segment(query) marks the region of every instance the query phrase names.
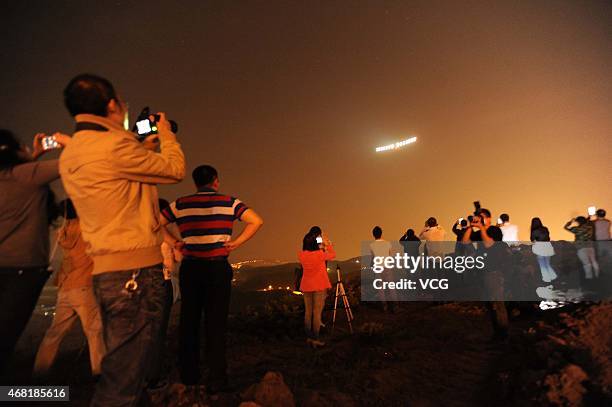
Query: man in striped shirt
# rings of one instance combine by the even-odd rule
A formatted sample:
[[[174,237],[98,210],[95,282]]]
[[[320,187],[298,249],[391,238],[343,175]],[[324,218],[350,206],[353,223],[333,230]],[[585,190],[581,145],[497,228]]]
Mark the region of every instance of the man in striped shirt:
[[[180,334],[179,363],[181,379],[185,385],[197,385],[200,379],[199,364],[199,331],[202,309],[205,315],[206,360],[210,370],[207,382],[207,392],[213,394],[223,390],[227,385],[226,360],[226,329],[233,272],[228,260],[228,254],[254,236],[263,223],[262,218],[238,199],[218,192],[219,178],[216,170],[207,164],[196,168],[192,174],[197,190],[196,194],[179,198],[168,207],[162,211],[162,225],[177,222],[184,243],[174,242],[176,246],[182,246],[183,260],[181,265],[179,279],[182,299],[179,329]],[[235,220],[245,221],[246,226],[240,235],[232,239],[232,227]],[[167,235],[165,239],[173,239]]]

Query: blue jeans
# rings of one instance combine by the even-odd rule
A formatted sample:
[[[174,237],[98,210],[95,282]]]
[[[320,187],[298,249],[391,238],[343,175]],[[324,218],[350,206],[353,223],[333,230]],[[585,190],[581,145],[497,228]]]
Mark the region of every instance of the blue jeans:
[[[550,261],[551,257],[545,256],[537,256],[537,258],[540,268],[542,279],[544,282],[549,283],[556,279],[558,277],[552,266]]]
[[[146,394],[144,390],[146,380],[151,368],[151,353],[158,337],[163,313],[165,293],[161,264],[150,267],[133,270],[107,272],[93,276],[94,289],[100,309],[107,352],[102,362],[100,379],[97,385],[91,406],[135,406],[145,402]],[[133,272],[139,272],[136,278],[138,285],[137,290],[129,292],[125,288],[126,282],[131,279]]]

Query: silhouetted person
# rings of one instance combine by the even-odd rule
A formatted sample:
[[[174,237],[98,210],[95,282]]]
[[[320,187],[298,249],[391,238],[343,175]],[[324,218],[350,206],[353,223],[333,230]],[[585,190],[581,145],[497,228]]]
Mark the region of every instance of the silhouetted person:
[[[478,243],[477,255],[487,254],[486,269],[482,271],[484,280],[487,297],[493,299],[486,304],[493,324],[494,332],[493,339],[506,339],[508,332],[508,316],[504,301],[504,269],[510,261],[507,255],[509,249],[507,245],[496,243],[502,241],[503,235],[500,228],[491,224],[491,212],[487,209],[480,207],[471,220],[470,227],[466,228],[462,238],[462,242],[465,246],[470,245],[474,242]],[[475,227],[476,231],[472,230]]]
[[[588,280],[599,277],[599,265],[597,261],[593,244],[593,225],[583,216],[579,216],[567,222],[564,226],[565,229],[574,234],[575,238],[575,243],[577,247],[577,254],[582,264],[585,277]]]
[[[446,237],[446,233],[442,227],[438,224],[436,218],[430,216],[425,223],[425,228],[420,232],[418,236],[420,240],[425,240],[426,255],[431,256],[443,256],[443,243]]]
[[[594,228],[594,238],[596,242],[596,248],[598,260],[601,262],[604,258],[608,261],[612,260],[612,252],[611,229],[612,226],[610,220],[606,219],[606,212],[603,208],[596,211],[596,218],[593,222]]]
[[[106,350],[103,337],[102,324],[99,307],[94,294],[92,279],[93,262],[90,256],[86,253],[87,245],[82,236],[76,211],[71,201],[67,199],[60,203],[65,218],[63,226],[57,233],[58,245],[62,248],[63,256],[60,270],[56,273],[55,284],[58,288],[56,306],[51,326],[47,330],[39,347],[34,364],[34,374],[40,378],[44,378],[54,362],[58,353],[61,342],[77,320],[79,320],[88,343],[91,370],[93,375],[99,375],[101,371],[101,362]]]
[[[464,235],[469,222],[465,219],[461,219],[460,223],[458,219],[453,225],[452,230],[456,237],[455,251],[455,255],[463,255],[465,251],[464,250],[464,246],[461,242]]]
[[[542,281],[549,283],[557,279],[558,275],[552,267],[550,259],[556,254],[550,240],[549,229],[543,225],[539,217],[534,217],[531,222],[530,235],[530,239],[533,244],[532,247],[532,252],[536,255],[540,269]]]
[[[510,223],[510,219],[508,214],[505,213],[500,215],[501,224],[499,226],[502,231],[503,235],[503,241],[508,243],[508,244],[513,246],[518,244],[519,240],[519,234],[518,225]]]
[[[375,226],[372,231],[372,234],[375,240],[370,243],[370,253],[372,257],[384,257],[393,256],[391,243],[383,238],[383,229],[379,226]],[[394,306],[393,302],[388,302],[385,294],[385,290],[378,290],[383,306],[383,311],[394,311]],[[380,277],[386,281],[394,281],[394,269],[385,269],[384,274]],[[390,291],[391,301],[396,300],[396,292],[392,290]]]
[[[405,253],[412,257],[416,257],[419,256],[419,249],[421,241],[416,235],[414,229],[408,229],[404,235],[400,239],[401,244],[403,247]]]
[[[314,347],[319,347],[326,344],[319,339],[319,333],[321,325],[321,318],[327,292],[331,285],[327,271],[326,262],[334,259],[336,255],[331,242],[325,235],[322,235],[321,228],[316,228],[319,230],[312,230],[304,236],[302,251],[298,253],[298,257],[303,269],[303,273],[300,285],[300,290],[303,294],[305,308],[304,323],[304,327],[307,337],[307,342]],[[322,243],[317,243],[317,237],[322,237]]]
[[[18,141],[14,134],[8,130],[0,129],[0,210],[2,214],[0,221],[0,325],[2,332],[0,336],[0,374],[4,368],[33,311],[42,289],[50,274],[47,269],[49,264],[49,227],[59,214],[53,193],[48,184],[59,178],[58,160],[36,161],[45,151],[42,145],[44,134],[40,133],[34,137],[32,152]],[[71,141],[68,136],[56,134],[57,140],[63,145]]]

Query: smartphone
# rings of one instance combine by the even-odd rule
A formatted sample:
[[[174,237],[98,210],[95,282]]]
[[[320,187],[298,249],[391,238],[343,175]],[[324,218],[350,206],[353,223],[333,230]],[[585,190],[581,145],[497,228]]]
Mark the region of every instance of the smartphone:
[[[460,227],[461,226],[461,222],[465,219],[461,217],[462,218],[458,218],[457,221],[457,223]]]
[[[497,222],[499,225],[503,224],[503,222],[501,218],[498,218]]]
[[[41,143],[44,151],[48,150],[60,148],[59,144],[54,136],[47,136],[42,138]]]
[[[323,238],[321,236],[317,236],[316,239],[317,244],[322,244],[323,242]]]
[[[596,214],[596,207],[594,206],[590,206],[589,208],[588,206],[587,212],[588,210],[588,215],[591,216],[597,215]]]

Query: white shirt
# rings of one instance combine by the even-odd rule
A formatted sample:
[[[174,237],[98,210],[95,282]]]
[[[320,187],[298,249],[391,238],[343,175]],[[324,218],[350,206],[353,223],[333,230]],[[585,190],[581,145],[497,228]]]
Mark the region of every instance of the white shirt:
[[[519,241],[518,230],[518,226],[514,224],[509,223],[505,223],[499,227],[501,228],[503,235],[503,239],[501,239],[505,242],[517,242]]]
[[[391,247],[391,243],[383,239],[378,239],[370,244],[370,249],[374,257],[385,257],[390,256],[392,245]]]
[[[423,240],[430,241],[445,241],[445,230],[440,226],[438,225],[433,227],[427,227],[419,234],[419,238]]]

